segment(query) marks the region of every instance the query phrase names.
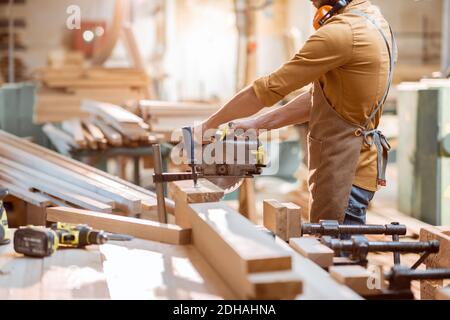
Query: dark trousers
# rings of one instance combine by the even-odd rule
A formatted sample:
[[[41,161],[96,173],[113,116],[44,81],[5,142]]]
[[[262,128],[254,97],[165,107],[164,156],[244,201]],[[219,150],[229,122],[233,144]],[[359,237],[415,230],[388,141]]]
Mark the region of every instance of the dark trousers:
[[[346,214],[344,222],[345,225],[365,225],[367,217],[367,210],[370,203],[374,199],[375,192],[368,191],[355,186],[353,186],[351,192],[348,206],[346,210]],[[350,236],[341,237],[343,240],[350,239]]]

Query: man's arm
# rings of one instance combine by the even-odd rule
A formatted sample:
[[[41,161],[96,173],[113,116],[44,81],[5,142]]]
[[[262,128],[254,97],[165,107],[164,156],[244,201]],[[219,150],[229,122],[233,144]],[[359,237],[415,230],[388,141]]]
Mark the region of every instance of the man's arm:
[[[203,123],[203,132],[209,129],[215,129],[225,123],[235,120],[250,117],[265,107],[272,106],[288,94],[313,82],[329,71],[345,64],[352,57],[353,43],[353,37],[351,27],[342,21],[324,26],[311,36],[297,55],[279,69],[270,75],[259,79],[252,85],[242,91],[211,117]],[[287,113],[284,120],[274,120],[279,114],[279,110],[264,119],[272,124],[276,121],[283,123],[289,120]],[[300,111],[289,105],[286,109],[295,113]]]
[[[257,113],[265,107],[256,96],[253,86],[248,86],[240,92],[224,106],[203,123],[203,133],[210,129],[214,129],[218,128],[221,124],[227,123],[236,119],[240,119],[244,118],[249,117]]]
[[[299,96],[284,106],[255,118],[234,122],[236,129],[242,129],[247,130],[251,129],[264,130],[273,130],[296,124],[301,124],[309,122],[312,105],[311,100],[311,92],[309,91]]]

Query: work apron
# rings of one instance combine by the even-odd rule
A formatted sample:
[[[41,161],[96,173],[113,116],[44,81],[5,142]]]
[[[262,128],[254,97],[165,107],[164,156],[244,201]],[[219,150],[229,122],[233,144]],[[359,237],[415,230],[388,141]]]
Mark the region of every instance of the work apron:
[[[384,39],[388,48],[390,63],[388,81],[383,97],[374,107],[373,111],[365,124],[355,124],[346,120],[330,106],[318,81],[314,82],[313,105],[309,127],[308,141],[309,155],[309,167],[310,173],[309,177],[310,201],[310,221],[316,223],[322,220],[337,220],[343,224],[361,151],[364,143],[371,148],[375,144],[377,151],[377,157],[378,185],[385,186],[386,182],[385,175],[390,147],[384,135],[377,129],[370,129],[372,121],[384,105],[392,82],[392,78],[395,61],[395,39],[391,29],[392,46],[388,40],[381,28],[375,20],[362,12],[355,10],[351,12],[370,21],[378,30]]]

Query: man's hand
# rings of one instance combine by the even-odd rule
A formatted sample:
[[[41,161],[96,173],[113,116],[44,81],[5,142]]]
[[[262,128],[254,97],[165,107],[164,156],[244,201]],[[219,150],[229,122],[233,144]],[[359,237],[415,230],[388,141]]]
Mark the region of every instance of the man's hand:
[[[258,123],[257,119],[253,118],[249,119],[247,119],[234,121],[232,122],[233,126],[233,129],[240,129],[245,131],[250,130],[257,130],[262,129],[258,127]]]

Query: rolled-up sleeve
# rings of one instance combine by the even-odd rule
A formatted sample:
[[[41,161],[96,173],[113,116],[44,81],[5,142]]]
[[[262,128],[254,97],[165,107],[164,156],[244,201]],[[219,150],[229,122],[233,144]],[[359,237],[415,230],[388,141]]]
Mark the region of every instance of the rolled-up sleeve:
[[[262,104],[268,107],[273,105],[292,92],[301,88],[313,82],[332,69],[342,66],[350,59],[353,49],[353,34],[351,26],[343,20],[338,20],[324,26],[310,37],[298,54],[272,74],[261,78],[254,82],[253,87],[255,93]]]

